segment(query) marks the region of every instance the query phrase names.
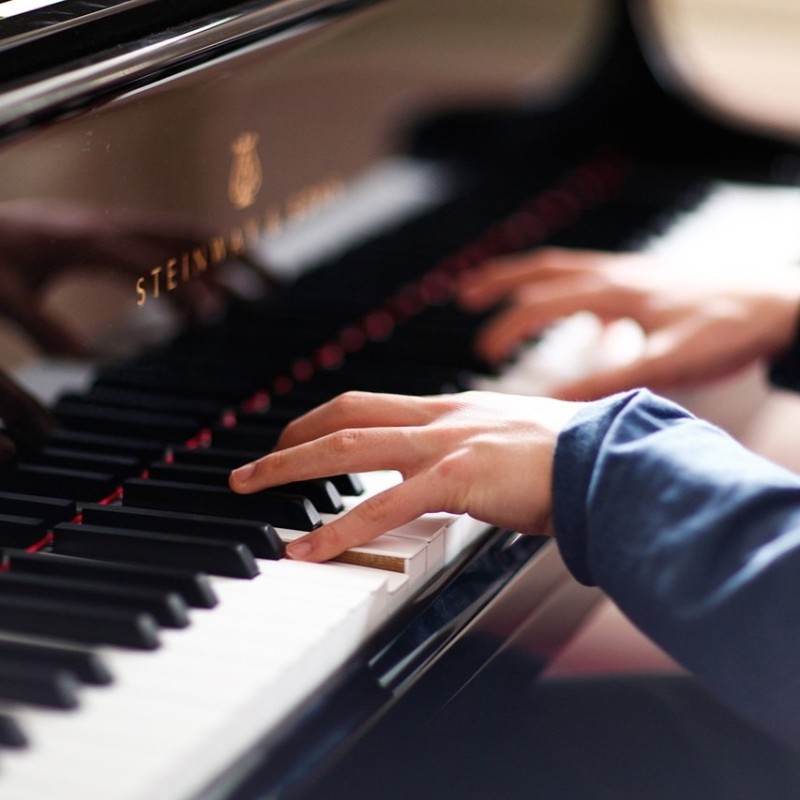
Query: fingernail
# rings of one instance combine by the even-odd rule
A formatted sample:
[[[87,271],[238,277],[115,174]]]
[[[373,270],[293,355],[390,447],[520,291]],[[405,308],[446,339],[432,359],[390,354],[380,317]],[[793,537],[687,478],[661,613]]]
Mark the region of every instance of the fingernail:
[[[231,475],[236,482],[246,482],[255,473],[256,467],[256,463],[248,463],[234,470]]]
[[[297,560],[302,560],[311,554],[312,546],[309,542],[300,540],[290,544],[287,546],[286,551],[290,558]]]

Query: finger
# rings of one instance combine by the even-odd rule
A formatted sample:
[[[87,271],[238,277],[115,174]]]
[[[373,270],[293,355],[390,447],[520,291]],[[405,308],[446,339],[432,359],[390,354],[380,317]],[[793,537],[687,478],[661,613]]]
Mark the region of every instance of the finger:
[[[591,277],[579,278],[560,281],[556,284],[538,289],[526,288],[516,303],[494,317],[479,331],[474,346],[481,356],[491,362],[496,363],[505,359],[522,343],[541,332],[556,321],[581,311],[600,313],[606,321],[615,318],[611,311],[614,306],[604,294],[600,285]]]
[[[360,428],[417,426],[429,423],[433,418],[437,401],[433,398],[422,398],[399,395],[353,391],[338,396],[289,423],[279,439],[276,449],[281,449],[317,439],[344,428]]]
[[[329,560],[349,549],[366,543],[383,534],[410,522],[434,508],[430,508],[430,482],[426,476],[419,475],[367,499],[347,514],[288,545],[287,552],[292,559],[317,562]]]
[[[708,375],[710,360],[706,358],[705,352],[689,346],[685,338],[685,332],[677,328],[663,331],[650,337],[646,342],[642,355],[625,364],[596,372],[577,380],[556,387],[548,393],[556,399],[575,400],[591,400],[629,389],[644,386],[657,391],[696,381]]]
[[[238,468],[231,473],[229,483],[231,490],[241,493],[250,493],[285,483],[348,472],[360,472],[389,469],[396,469],[405,474],[424,459],[425,452],[420,443],[416,428],[393,427],[389,428],[346,428],[307,442],[271,453],[255,461]]]
[[[552,275],[552,270],[547,270],[548,259],[541,250],[535,252],[494,259],[467,273],[462,277],[457,288],[457,299],[462,307],[473,310],[482,310],[494,305],[521,286],[543,277]]]
[[[463,306],[477,310],[487,308],[521,287],[537,282],[541,282],[596,270],[625,256],[588,250],[570,250],[558,248],[542,248],[533,252],[493,260],[465,275],[459,285],[457,296]]]

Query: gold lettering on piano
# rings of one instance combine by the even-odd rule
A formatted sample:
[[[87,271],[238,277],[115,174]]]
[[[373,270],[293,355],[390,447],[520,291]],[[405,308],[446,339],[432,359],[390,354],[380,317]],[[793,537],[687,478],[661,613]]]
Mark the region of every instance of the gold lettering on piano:
[[[178,285],[178,273],[177,269],[178,259],[173,258],[166,261],[166,285],[167,291],[172,291],[176,289]]]
[[[261,212],[255,212],[240,224],[230,229],[227,234],[216,235],[190,250],[168,259],[162,264],[152,267],[147,274],[137,278],[135,283],[136,305],[141,307],[149,300],[177,290],[181,285],[198,278],[210,269],[232,259],[246,256],[248,250],[256,248],[261,240],[277,236],[292,225],[299,224],[311,217],[326,205],[341,197],[344,191],[344,182],[336,176],[332,176],[315,185],[294,192],[281,203],[271,203]]]
[[[209,242],[209,260],[212,265],[217,265],[225,262],[228,257],[228,251],[225,239],[221,237],[216,237]]]
[[[235,139],[231,146],[233,158],[228,185],[228,196],[232,204],[238,209],[245,209],[254,203],[262,184],[262,172],[261,163],[256,149],[259,138],[256,133],[249,131],[241,134]]]
[[[195,248],[192,252],[192,263],[195,270],[195,274],[200,274],[206,271],[208,267],[208,259],[207,255],[202,248]]]
[[[152,288],[153,296],[157,298],[160,296],[160,276],[162,272],[162,266],[157,266],[152,269],[150,273],[153,279],[153,290]]]

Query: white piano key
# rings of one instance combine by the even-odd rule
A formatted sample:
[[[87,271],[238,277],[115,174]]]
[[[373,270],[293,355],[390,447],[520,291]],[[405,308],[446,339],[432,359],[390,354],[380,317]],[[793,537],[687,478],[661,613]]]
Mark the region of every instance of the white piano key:
[[[377,537],[367,544],[351,548],[335,559],[341,563],[348,563],[401,573],[407,576],[413,586],[417,586],[427,575],[426,543],[412,539],[395,537],[390,533]],[[281,539],[288,543],[306,534],[301,532],[277,528],[277,532]]]
[[[343,565],[317,565],[286,561],[260,563],[263,573],[252,581],[212,578],[221,603],[216,610],[193,610],[190,628],[165,632],[163,647],[156,653],[127,652],[106,647],[104,655],[116,679],[111,687],[87,690],[81,710],[73,714],[26,708],[16,713],[35,743],[23,756],[13,755],[2,776],[3,797],[31,800],[38,797],[95,798],[106,800],[150,800],[181,797],[183,783],[197,789],[235,756],[255,734],[279,723],[399,605],[399,594],[390,590],[394,574]],[[112,779],[119,774],[136,774],[135,786],[120,785]],[[87,768],[98,759],[99,769]]]
[[[392,530],[392,536],[399,538],[407,538],[424,544],[426,556],[426,575],[432,577],[445,566],[446,544],[446,536],[448,528],[454,517],[450,516],[426,515],[425,517]]]

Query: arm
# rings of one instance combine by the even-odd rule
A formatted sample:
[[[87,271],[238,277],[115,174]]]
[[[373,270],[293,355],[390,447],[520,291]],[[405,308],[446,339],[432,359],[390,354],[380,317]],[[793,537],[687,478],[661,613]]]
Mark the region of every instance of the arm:
[[[289,556],[308,561],[323,561],[429,511],[466,512],[479,519],[523,532],[555,532],[567,563],[578,579],[601,586],[646,633],[695,673],[733,708],[800,748],[800,722],[794,710],[800,702],[800,638],[796,634],[800,608],[800,479],[748,452],[722,432],[647,392],[634,392],[589,404],[478,393],[436,398],[414,398],[349,392],[289,425],[274,452],[233,472],[230,484],[235,491],[248,492],[290,481],[347,471],[393,468],[403,473],[403,483],[357,506],[354,510],[291,544]]]
[[[614,397],[579,413],[561,435],[554,460],[554,523],[565,559],[579,580],[600,585],[639,627],[704,682],[731,707],[772,733],[800,748],[800,719],[795,711],[800,703],[800,638],[796,636],[800,607],[800,481],[796,476],[749,453],[717,429],[691,417],[672,404],[644,392]]]

